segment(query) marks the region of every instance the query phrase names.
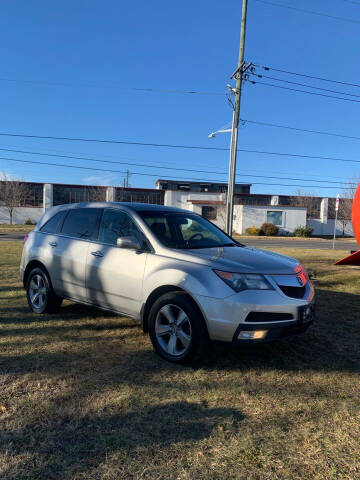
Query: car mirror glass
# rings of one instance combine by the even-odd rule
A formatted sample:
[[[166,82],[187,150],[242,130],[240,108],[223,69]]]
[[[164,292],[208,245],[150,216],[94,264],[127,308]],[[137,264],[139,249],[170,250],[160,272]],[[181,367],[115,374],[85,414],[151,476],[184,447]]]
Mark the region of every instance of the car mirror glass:
[[[119,248],[127,249],[140,250],[141,246],[140,243],[137,238],[131,236],[127,236],[125,237],[121,237],[117,238],[117,242],[116,243]]]

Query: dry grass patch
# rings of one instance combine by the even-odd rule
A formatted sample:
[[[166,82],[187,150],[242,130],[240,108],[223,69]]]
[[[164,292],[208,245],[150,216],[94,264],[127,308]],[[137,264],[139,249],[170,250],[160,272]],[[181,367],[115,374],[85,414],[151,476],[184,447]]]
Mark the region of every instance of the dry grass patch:
[[[281,250],[287,254],[300,257],[306,266],[317,270],[318,323],[306,335],[272,344],[224,351],[218,350],[207,364],[197,370],[168,364],[155,355],[148,339],[134,321],[66,302],[58,315],[40,317],[30,313],[26,305],[24,292],[18,280],[18,268],[21,243],[2,242],[0,246],[0,474],[1,480],[44,479],[189,479],[310,479],[323,480],[360,478],[359,383],[360,351],[360,269],[331,266],[332,262],[347,252]]]
[[[25,232],[29,232],[34,229],[35,225],[14,224],[13,225],[7,224],[0,224],[0,233],[10,233]]]

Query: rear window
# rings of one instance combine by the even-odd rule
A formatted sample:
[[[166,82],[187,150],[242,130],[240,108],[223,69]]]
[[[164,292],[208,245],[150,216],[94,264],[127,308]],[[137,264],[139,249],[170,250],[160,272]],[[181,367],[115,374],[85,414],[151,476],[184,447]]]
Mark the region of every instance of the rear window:
[[[41,227],[40,231],[47,233],[58,233],[63,220],[67,212],[67,210],[62,210],[56,214],[51,218]]]
[[[93,240],[97,238],[99,222],[99,220],[101,209],[95,208],[88,208],[84,209],[71,209],[66,217],[60,233],[74,237],[87,239],[91,239]]]

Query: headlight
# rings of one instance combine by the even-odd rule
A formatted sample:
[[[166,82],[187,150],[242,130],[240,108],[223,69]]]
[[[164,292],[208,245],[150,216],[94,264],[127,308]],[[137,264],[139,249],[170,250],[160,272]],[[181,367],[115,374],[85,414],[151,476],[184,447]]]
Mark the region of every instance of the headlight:
[[[275,290],[272,286],[266,279],[263,275],[257,274],[246,274],[229,272],[214,270],[215,273],[227,284],[235,291],[238,292],[245,290]]]

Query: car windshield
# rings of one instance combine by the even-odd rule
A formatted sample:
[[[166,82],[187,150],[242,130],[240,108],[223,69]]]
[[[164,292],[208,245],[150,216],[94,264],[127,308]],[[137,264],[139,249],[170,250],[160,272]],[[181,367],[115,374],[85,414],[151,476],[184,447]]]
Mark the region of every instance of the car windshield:
[[[222,231],[209,221],[200,216],[195,214],[158,212],[144,211],[146,212],[138,212],[160,242],[169,248],[184,249],[215,248],[214,247],[234,246],[236,243]]]

